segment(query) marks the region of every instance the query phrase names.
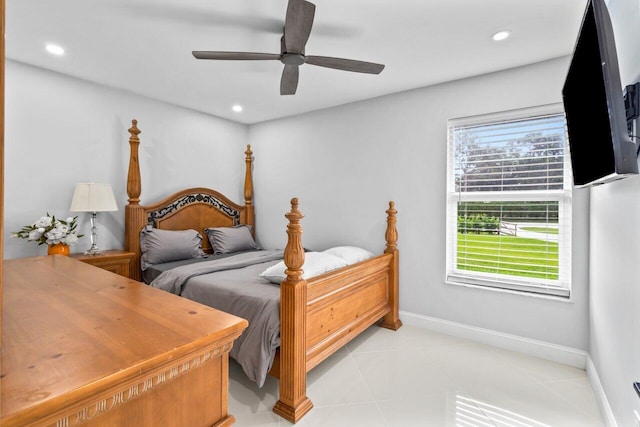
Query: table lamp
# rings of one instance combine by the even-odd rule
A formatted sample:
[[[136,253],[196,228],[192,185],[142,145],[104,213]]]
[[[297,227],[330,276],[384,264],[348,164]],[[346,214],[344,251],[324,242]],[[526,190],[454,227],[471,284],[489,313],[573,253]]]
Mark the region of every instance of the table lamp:
[[[91,246],[85,253],[85,255],[98,255],[104,252],[97,247],[97,238],[96,217],[98,212],[113,211],[117,211],[118,209],[112,188],[110,184],[96,183],[78,183],[75,188],[70,209],[71,212],[91,212]]]

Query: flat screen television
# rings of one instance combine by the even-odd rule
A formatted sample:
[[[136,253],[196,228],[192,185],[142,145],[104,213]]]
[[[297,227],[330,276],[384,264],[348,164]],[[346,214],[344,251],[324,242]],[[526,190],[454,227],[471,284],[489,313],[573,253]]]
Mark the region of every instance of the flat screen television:
[[[638,174],[638,167],[636,146],[628,135],[623,92],[612,23],[604,0],[588,0],[576,44],[562,91],[562,95],[566,118],[574,186],[581,187],[601,184]]]

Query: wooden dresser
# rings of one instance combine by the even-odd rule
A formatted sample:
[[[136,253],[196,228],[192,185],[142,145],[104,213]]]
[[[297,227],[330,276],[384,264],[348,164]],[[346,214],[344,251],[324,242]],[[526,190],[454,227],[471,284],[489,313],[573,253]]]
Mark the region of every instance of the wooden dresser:
[[[3,427],[18,426],[161,426],[165,427],[230,426],[235,420],[227,411],[228,375],[228,353],[234,341],[248,325],[246,320],[156,289],[66,256],[56,255],[3,261],[3,318],[0,383],[0,423]]]

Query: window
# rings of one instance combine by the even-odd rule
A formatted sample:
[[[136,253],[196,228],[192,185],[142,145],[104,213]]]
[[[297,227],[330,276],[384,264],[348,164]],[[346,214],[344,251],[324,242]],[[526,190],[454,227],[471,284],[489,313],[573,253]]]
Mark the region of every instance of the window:
[[[447,242],[447,282],[567,297],[570,291],[571,251],[571,177],[565,119],[561,104],[521,110],[449,120],[448,125]]]

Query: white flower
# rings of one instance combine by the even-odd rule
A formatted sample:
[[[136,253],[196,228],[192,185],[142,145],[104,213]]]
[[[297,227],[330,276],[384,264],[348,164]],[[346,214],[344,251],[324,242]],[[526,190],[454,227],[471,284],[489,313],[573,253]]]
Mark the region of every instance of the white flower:
[[[45,237],[47,237],[47,239],[46,243],[51,244],[51,243],[56,244],[60,243],[61,239],[64,237],[64,233],[60,230],[56,228],[55,228],[45,233]]]
[[[31,241],[40,239],[42,237],[42,233],[38,230],[34,230],[30,232],[29,231],[28,240],[30,240]]]
[[[52,225],[52,218],[47,216],[43,217],[42,216],[39,220],[34,223],[34,226],[38,228],[44,227],[48,227]]]
[[[78,242],[78,239],[83,235],[78,235],[76,229],[76,221],[77,217],[68,217],[65,222],[47,214],[47,216],[41,218],[30,225],[24,226],[21,230],[12,233],[11,237],[27,239],[30,241],[34,241],[40,244],[55,244],[64,243],[68,245],[72,245]]]
[[[65,243],[68,245],[73,245],[77,243],[78,241],[78,237],[74,234],[69,234],[63,239],[63,243]]]

